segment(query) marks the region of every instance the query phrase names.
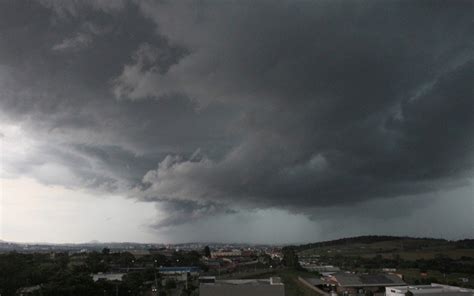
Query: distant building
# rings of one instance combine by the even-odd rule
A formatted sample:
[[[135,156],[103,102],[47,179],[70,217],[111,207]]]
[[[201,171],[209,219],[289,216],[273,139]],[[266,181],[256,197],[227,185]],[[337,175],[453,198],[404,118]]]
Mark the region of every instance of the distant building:
[[[244,257],[251,257],[255,256],[255,252],[251,250],[245,250],[241,251],[241,256]]]
[[[221,265],[221,261],[217,260],[209,260],[209,259],[205,261],[204,264],[210,269],[216,270],[220,268],[222,264]]]
[[[360,295],[368,292],[377,295],[385,295],[385,287],[400,286],[405,285],[405,282],[398,276],[394,274],[360,274],[344,273],[340,272],[333,275],[328,278],[328,282],[335,285],[337,292],[346,295]]]
[[[188,283],[188,281],[199,276],[200,272],[201,272],[200,268],[196,267],[160,267],[159,272],[162,278],[162,283],[164,286],[167,282],[171,281],[178,282],[184,282]]]
[[[139,258],[145,256],[150,255],[150,251],[145,249],[132,249],[127,251],[132,254],[135,258]]]
[[[188,274],[193,275],[199,275],[199,274],[201,271],[199,267],[195,267],[191,266],[193,267],[160,267],[159,269],[159,273],[165,275]]]
[[[211,256],[212,258],[229,257],[235,257],[242,256],[242,251],[237,249],[233,249],[231,250],[221,250],[213,251],[211,252]]]
[[[281,250],[279,249],[274,249],[269,252],[266,253],[271,256],[272,259],[281,259],[279,260],[283,259],[283,254]]]
[[[95,282],[99,280],[118,281],[122,281],[123,277],[126,274],[124,273],[98,273],[92,275],[94,283]]]
[[[263,279],[228,280],[218,280],[206,279],[206,281],[201,281],[199,290],[200,292],[199,296],[243,296],[241,295],[250,296],[284,296],[285,294],[284,285],[279,278],[274,277],[267,280]]]
[[[157,248],[152,248],[148,250],[149,254],[154,255],[162,255],[169,258],[173,256],[173,255],[176,251],[175,249],[169,248],[163,248],[155,249]]]
[[[436,284],[432,283],[434,284],[428,285],[404,286],[386,287],[386,296],[399,296],[412,295],[435,296],[441,295],[452,296],[474,296],[474,290],[452,286]]]

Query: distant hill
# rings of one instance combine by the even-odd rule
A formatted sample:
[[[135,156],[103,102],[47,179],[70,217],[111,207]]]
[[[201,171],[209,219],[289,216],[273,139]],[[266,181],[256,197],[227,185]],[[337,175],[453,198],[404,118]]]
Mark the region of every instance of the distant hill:
[[[301,255],[309,255],[332,256],[338,255],[347,256],[361,256],[366,258],[370,258],[379,255],[385,258],[390,258],[397,255],[405,259],[413,260],[422,258],[429,259],[441,254],[454,258],[467,257],[474,257],[474,239],[466,239],[455,241],[433,238],[421,238],[407,237],[370,235],[366,236],[353,237],[321,242],[300,245],[293,248]]]
[[[300,251],[307,249],[318,248],[323,247],[344,245],[355,244],[371,244],[381,242],[385,242],[389,241],[393,242],[408,241],[433,242],[444,243],[448,243],[449,241],[444,239],[428,238],[417,238],[405,236],[395,236],[373,235],[369,235],[365,236],[361,236],[345,238],[334,240],[305,244],[294,247]]]

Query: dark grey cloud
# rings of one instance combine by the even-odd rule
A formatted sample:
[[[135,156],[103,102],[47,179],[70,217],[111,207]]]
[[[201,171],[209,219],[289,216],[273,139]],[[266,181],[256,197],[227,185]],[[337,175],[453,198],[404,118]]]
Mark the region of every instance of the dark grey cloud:
[[[171,197],[177,199],[207,200],[264,206],[276,206],[299,210],[309,207],[359,202],[368,199],[422,193],[441,189],[472,175],[473,88],[470,80],[473,75],[471,32],[473,28],[469,15],[473,5],[467,2],[445,3],[383,3],[371,2],[351,3],[322,1],[298,3],[280,2],[275,6],[265,2],[212,4],[199,6],[170,3],[154,7],[148,3],[146,11],[157,23],[161,33],[173,41],[191,48],[190,53],[164,73],[125,68],[120,79],[129,87],[129,96],[132,100],[178,92],[194,96],[204,105],[211,101],[238,102],[252,106],[240,123],[247,136],[220,161],[209,158],[193,161],[172,157],[165,159],[158,168],[145,176],[144,182],[152,184],[144,196]],[[187,19],[181,22],[166,17],[174,13]]]
[[[169,201],[163,200],[160,204],[158,211],[165,214],[163,216],[159,216],[157,222],[151,225],[152,227],[160,230],[169,228],[170,227],[183,224],[194,223],[210,217],[222,215],[233,215],[239,213],[235,210],[233,210],[217,203],[207,202],[197,202],[188,200],[178,201],[173,200]]]
[[[474,44],[473,3],[469,1],[389,1],[312,1],[223,1],[180,2],[132,1],[6,1],[0,5],[0,120],[19,125],[33,139],[31,156],[7,164],[14,173],[33,175],[47,183],[54,183],[54,176],[65,167],[75,181],[64,184],[123,193],[140,200],[161,202],[161,207],[171,214],[156,223],[159,228],[243,208],[277,208],[313,215],[322,207],[342,207],[401,196],[416,195],[421,199],[427,194],[466,185],[472,177],[474,165],[473,110]],[[50,178],[44,170],[56,172]]]
[[[227,126],[225,121],[232,120],[233,108],[216,104],[197,112],[195,103],[183,96],[175,95],[153,102],[117,102],[111,90],[115,77],[119,75],[125,63],[134,61],[134,52],[147,45],[160,48],[172,58],[181,56],[184,49],[170,46],[164,37],[155,34],[155,25],[142,16],[137,6],[130,3],[119,5],[106,1],[103,7],[99,2],[27,1],[7,1],[1,4],[2,26],[0,50],[1,118],[5,123],[22,126],[24,136],[30,139],[28,155],[17,159],[10,158],[5,161],[5,167],[17,174],[32,175],[47,183],[57,183],[70,186],[124,190],[138,183],[146,172],[154,167],[169,153],[191,153],[200,147],[210,147],[209,152],[220,154],[220,147],[228,145],[233,141],[226,136]],[[66,171],[73,181],[53,177],[59,172]],[[57,173],[44,173],[45,164],[56,164],[47,168]],[[164,67],[170,63],[163,59],[160,64]],[[223,143],[219,147],[213,148],[215,141]],[[214,121],[221,121],[222,125],[214,126]]]

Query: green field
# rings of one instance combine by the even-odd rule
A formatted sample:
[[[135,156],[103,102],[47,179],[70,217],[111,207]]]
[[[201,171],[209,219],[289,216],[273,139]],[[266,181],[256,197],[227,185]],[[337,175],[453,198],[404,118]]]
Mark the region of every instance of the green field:
[[[439,271],[432,270],[428,270],[425,275],[421,275],[420,270],[418,269],[400,269],[396,272],[403,275],[405,280],[409,283],[413,283],[417,281],[421,281],[424,279],[431,279],[433,278],[439,281],[448,282],[458,282],[460,278],[467,278],[471,284],[474,280],[474,275],[465,274],[459,273],[454,273],[444,274]]]
[[[359,272],[380,272],[384,268],[396,268],[396,272],[402,274],[406,282],[412,284],[435,282],[472,287],[474,286],[474,240],[452,241],[437,239],[426,239],[369,236],[344,239],[333,241],[297,246],[299,258],[318,262],[322,264],[335,265],[344,270]]]
[[[405,260],[432,259],[440,254],[445,255],[453,259],[459,259],[462,257],[474,257],[474,249],[459,248],[454,244],[448,241],[432,240],[406,239],[401,240],[394,240],[370,243],[352,243],[340,245],[327,246],[307,249],[299,252],[300,257],[319,255],[320,256],[334,256],[338,255],[345,256],[360,256],[366,258],[370,258],[379,255],[384,258],[391,259],[398,255]]]

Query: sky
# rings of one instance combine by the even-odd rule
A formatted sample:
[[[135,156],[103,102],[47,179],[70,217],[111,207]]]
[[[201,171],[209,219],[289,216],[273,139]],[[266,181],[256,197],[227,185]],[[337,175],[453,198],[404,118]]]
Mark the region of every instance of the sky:
[[[0,240],[56,243],[97,241],[175,243],[200,241],[205,242],[302,243],[369,234],[400,235],[453,239],[474,238],[474,1],[373,1],[303,0],[259,1],[43,0],[9,0],[0,2]]]

